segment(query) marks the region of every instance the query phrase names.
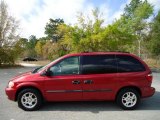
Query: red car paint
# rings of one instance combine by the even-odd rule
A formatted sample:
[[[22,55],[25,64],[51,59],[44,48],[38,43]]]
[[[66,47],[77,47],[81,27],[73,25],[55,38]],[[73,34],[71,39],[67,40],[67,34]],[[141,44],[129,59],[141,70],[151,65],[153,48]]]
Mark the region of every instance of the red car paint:
[[[152,86],[151,88],[152,79],[151,72],[149,68],[144,62],[134,55],[128,53],[114,52],[92,52],[90,53],[86,53],[70,54],[66,55],[51,63],[46,67],[41,69],[41,70],[36,73],[28,72],[15,77],[10,81],[14,82],[14,87],[10,88],[8,86],[5,90],[7,95],[10,100],[16,101],[18,92],[23,88],[32,87],[38,89],[41,93],[43,97],[46,101],[90,101],[115,100],[116,96],[120,89],[126,87],[136,87],[140,92],[142,98],[145,97],[149,97],[153,95],[155,91],[155,90]],[[75,56],[87,56],[90,55],[117,55],[130,56],[136,59],[140,62],[142,63],[145,68],[145,71],[139,72],[112,73],[106,74],[86,74],[88,75],[82,74],[71,75],[49,76],[44,76],[43,74],[46,70],[60,61],[65,60],[63,59]],[[85,83],[86,80],[92,80],[92,83],[86,84]],[[72,84],[74,83],[72,82],[77,80],[81,83],[77,84]]]

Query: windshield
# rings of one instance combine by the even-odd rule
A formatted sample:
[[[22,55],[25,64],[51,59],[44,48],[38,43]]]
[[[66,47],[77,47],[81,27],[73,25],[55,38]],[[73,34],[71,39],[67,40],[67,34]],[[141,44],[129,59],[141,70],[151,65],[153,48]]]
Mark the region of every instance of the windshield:
[[[36,72],[44,66],[39,66],[41,67],[38,67],[33,70],[32,71],[33,75],[35,73],[38,73]]]
[[[57,59],[56,59],[50,63],[44,66],[38,67],[37,70],[34,71],[34,73],[36,73],[44,69],[45,69],[54,63],[60,60],[62,57],[61,57]]]

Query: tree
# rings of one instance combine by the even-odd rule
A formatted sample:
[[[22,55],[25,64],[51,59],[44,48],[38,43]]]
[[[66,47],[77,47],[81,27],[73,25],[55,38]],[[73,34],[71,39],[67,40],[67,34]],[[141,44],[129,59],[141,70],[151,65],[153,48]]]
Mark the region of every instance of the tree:
[[[120,30],[119,27],[119,26],[116,22],[114,23],[113,24],[106,27],[105,30],[102,35],[104,40],[103,41],[102,45],[101,47],[103,51],[128,51],[128,50],[132,45],[133,42],[136,37],[135,35],[131,34],[124,30]]]
[[[16,47],[14,47],[19,38],[18,34],[17,33],[18,27],[18,23],[15,19],[15,18],[9,15],[8,10],[7,4],[2,0],[1,2],[0,0],[0,65],[3,64],[14,64],[16,57],[17,59],[18,54],[14,48]]]
[[[43,48],[42,54],[43,52],[43,58],[46,59],[52,60],[58,57],[59,57],[57,52],[57,48],[56,44],[58,43],[53,43],[52,41],[48,40],[45,44],[44,46],[43,44],[42,50]]]
[[[25,38],[20,38],[15,44],[13,47],[13,49],[15,54],[14,55],[16,58],[21,57],[23,57],[23,54],[26,48],[25,48],[27,43],[27,39]]]
[[[8,10],[7,4],[2,0],[0,3],[0,48],[2,48],[4,46],[13,46],[14,44],[19,38],[18,34],[16,34],[16,33],[18,29],[18,23],[15,19],[15,18],[9,15]]]
[[[149,46],[151,53],[155,56],[160,56],[160,10],[154,19],[151,27],[150,38]]]
[[[38,56],[43,57],[43,49],[42,49],[46,42],[47,41],[39,40],[38,40],[35,46],[35,50]]]
[[[139,7],[142,3],[142,1],[140,0],[131,0],[131,2],[127,5],[126,6],[124,9],[123,17],[124,16],[128,18],[132,18],[134,16],[134,12],[138,6]]]
[[[38,39],[34,36],[30,37],[26,45],[26,50],[28,50],[28,56],[35,56],[37,55],[50,60],[54,59],[68,53],[80,52],[109,51],[128,51],[136,54],[138,50],[140,55],[142,47],[145,54],[146,48],[146,43],[148,43],[148,35],[150,29],[148,18],[153,14],[153,5],[149,4],[147,0],[131,0],[130,4],[126,5],[124,12],[120,18],[111,24],[107,26],[103,26],[104,20],[101,13],[98,8],[92,10],[92,16],[84,16],[81,12],[78,16],[78,23],[73,26],[64,23],[63,19],[50,19],[48,23],[46,24],[45,29],[45,34],[48,36],[43,38]],[[154,33],[153,25],[152,27],[152,34]],[[154,43],[152,48],[156,48]],[[154,37],[155,44],[157,42]],[[143,46],[140,45],[143,44]]]
[[[37,40],[36,36],[32,35],[31,35],[27,41],[25,46],[25,50],[24,54],[25,58],[27,56],[32,57],[36,57],[37,56],[36,53],[35,48],[37,41]]]
[[[136,37],[134,41],[130,52],[133,52],[137,54],[138,53],[140,57],[141,55],[141,53],[145,51],[146,47],[143,47],[144,50],[140,49],[142,48],[141,44],[144,44],[146,42],[145,39],[147,35],[148,34],[146,34],[149,28],[149,24],[147,20],[152,14],[153,12],[153,7],[147,0],[141,1],[143,0],[132,0],[129,5],[126,5],[124,12],[122,16],[118,21],[119,25],[119,30],[128,32],[129,33],[132,35],[135,35]]]
[[[147,21],[146,20],[152,15],[153,11],[153,6],[146,1],[148,0],[143,1],[141,0],[132,0],[128,6],[127,4],[124,10],[124,13],[121,18],[120,20],[120,24],[119,25],[122,29],[126,29],[128,31],[132,34],[137,34],[139,32],[141,34],[143,33],[143,29],[144,31],[148,25]]]
[[[93,20],[90,18],[89,17],[85,18],[82,13],[78,15],[79,27],[78,25],[74,27],[72,35],[72,38],[73,42],[72,42],[75,49],[74,50],[78,52],[93,51],[100,51],[101,49],[100,47],[103,40],[101,39],[104,38],[100,36],[103,34],[100,34],[104,31],[104,27],[103,29],[102,25],[104,21],[101,17],[101,14],[98,8],[97,8],[93,10],[92,11]]]
[[[101,14],[100,12],[97,8],[92,11],[92,18],[94,18],[95,19],[90,19],[88,16],[86,19],[82,13],[79,14],[78,19],[79,22],[78,25],[74,26],[75,27],[65,25],[61,25],[58,27],[58,31],[63,31],[64,34],[63,35],[62,39],[60,39],[60,44],[64,46],[67,51],[66,53],[70,52],[74,52],[97,51],[124,51],[129,48],[133,42],[134,38],[135,40],[135,35],[133,35],[123,30],[121,30],[120,31],[118,22],[113,23],[113,24],[106,27],[102,27],[102,25],[104,21],[105,20],[101,19]]]
[[[63,19],[59,19],[61,18],[57,19],[49,19],[49,23],[46,24],[45,31],[46,36],[47,34],[48,39],[53,40],[56,42],[62,37],[58,34],[57,33],[57,29],[58,25],[63,24],[64,23]]]
[[[37,40],[36,36],[32,35],[29,37],[29,38],[27,46],[28,49],[34,49],[35,46],[37,42]]]

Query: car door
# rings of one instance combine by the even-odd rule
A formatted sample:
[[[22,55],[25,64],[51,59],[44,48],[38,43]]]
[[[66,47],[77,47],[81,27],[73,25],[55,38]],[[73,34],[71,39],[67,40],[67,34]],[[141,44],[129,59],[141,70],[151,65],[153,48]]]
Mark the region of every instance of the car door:
[[[48,101],[78,101],[82,99],[82,92],[81,79],[79,73],[79,67],[80,65],[79,56],[72,56],[74,57],[69,57],[62,60],[55,64],[51,67],[49,68],[50,74],[49,76],[46,76],[45,81],[45,89],[46,97]]]
[[[82,78],[83,84],[83,99],[86,100],[113,100],[114,98],[115,91],[114,90],[117,84],[117,65],[115,57],[115,55],[92,55],[88,56],[88,55],[82,57],[82,70],[83,80]]]

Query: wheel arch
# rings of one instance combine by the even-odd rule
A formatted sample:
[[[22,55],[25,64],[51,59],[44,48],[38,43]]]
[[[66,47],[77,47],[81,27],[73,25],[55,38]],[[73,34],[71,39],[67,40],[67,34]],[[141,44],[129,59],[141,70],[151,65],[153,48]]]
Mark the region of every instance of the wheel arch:
[[[37,90],[40,94],[43,100],[44,100],[44,96],[41,90],[37,87],[30,85],[25,85],[27,86],[22,86],[17,89],[15,97],[15,101],[17,101],[18,97],[18,95],[22,90],[27,89],[33,89]]]
[[[139,94],[141,98],[142,94],[142,93],[139,87],[135,86],[125,86],[121,88],[120,88],[116,94],[116,97],[115,97],[117,100],[117,97],[121,90],[122,91],[124,89],[129,89],[127,88],[131,89],[135,89]]]

